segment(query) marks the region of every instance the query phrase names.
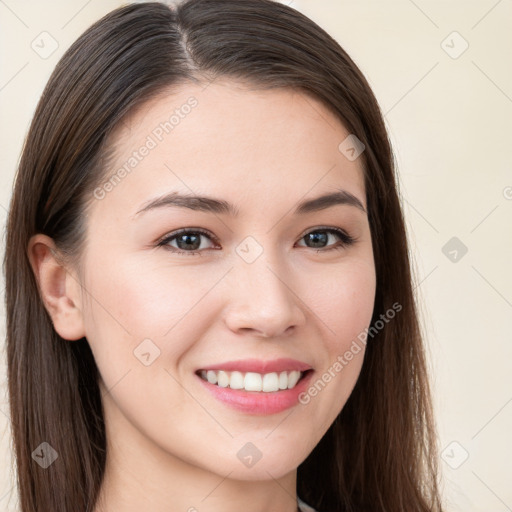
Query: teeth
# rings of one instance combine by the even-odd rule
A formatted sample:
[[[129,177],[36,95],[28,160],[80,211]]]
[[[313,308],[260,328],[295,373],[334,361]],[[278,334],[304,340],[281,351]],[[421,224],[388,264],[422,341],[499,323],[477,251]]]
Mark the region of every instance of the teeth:
[[[281,372],[279,375],[279,389],[284,390],[282,389],[287,389],[288,385],[288,376],[286,372]]]
[[[237,371],[233,371],[235,372],[232,372],[229,380],[229,385],[231,389],[243,389],[244,387],[244,377],[242,373]]]
[[[279,378],[277,374],[278,373],[268,373],[270,374],[266,374],[263,376],[262,385],[262,390],[269,392],[270,391],[275,391],[279,390]]]
[[[300,377],[300,372],[296,371],[295,372],[291,372],[291,373],[288,378],[288,389],[295,387]]]
[[[244,378],[244,389],[248,391],[262,391],[262,379],[261,375],[256,373],[248,372]]]
[[[221,387],[228,387],[230,381],[229,377],[227,373],[223,371],[219,371],[217,375],[217,385]]]
[[[243,389],[247,391],[272,392],[276,392],[280,390],[290,389],[294,388],[302,375],[301,371],[284,371],[279,373],[275,372],[262,375],[262,374],[252,372],[242,373],[238,371],[228,372],[224,371],[202,370],[200,374],[202,378],[212,384],[215,384],[221,387],[229,387],[232,389]]]

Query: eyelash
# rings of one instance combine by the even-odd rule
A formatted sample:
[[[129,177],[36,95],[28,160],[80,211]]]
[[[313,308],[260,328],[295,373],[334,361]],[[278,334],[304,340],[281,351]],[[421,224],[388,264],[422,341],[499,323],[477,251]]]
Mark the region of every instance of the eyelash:
[[[201,255],[203,250],[189,251],[185,251],[169,246],[169,242],[174,239],[183,234],[200,234],[205,236],[212,240],[213,242],[218,243],[216,238],[209,232],[200,228],[185,228],[168,234],[157,242],[157,247],[163,247],[175,254],[191,256],[197,255]],[[319,253],[334,250],[340,250],[352,245],[357,241],[357,239],[349,235],[344,231],[338,228],[321,227],[305,233],[299,240],[301,240],[311,233],[322,232],[330,233],[336,235],[341,239],[341,243],[335,244],[330,247],[317,249],[313,248],[309,248]]]

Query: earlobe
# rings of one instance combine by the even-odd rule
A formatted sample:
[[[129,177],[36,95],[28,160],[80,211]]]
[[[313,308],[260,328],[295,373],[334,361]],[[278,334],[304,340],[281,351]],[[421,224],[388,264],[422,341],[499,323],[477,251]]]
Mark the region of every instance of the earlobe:
[[[30,263],[38,285],[42,301],[52,320],[55,329],[62,338],[69,340],[77,340],[85,336],[84,322],[81,307],[80,292],[81,288],[77,278],[71,274],[60,257],[54,242],[50,237],[42,234],[37,234],[30,239],[27,250]]]

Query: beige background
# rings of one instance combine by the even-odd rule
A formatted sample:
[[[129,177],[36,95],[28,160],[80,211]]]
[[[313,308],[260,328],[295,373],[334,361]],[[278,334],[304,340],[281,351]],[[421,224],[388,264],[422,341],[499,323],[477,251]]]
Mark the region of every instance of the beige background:
[[[512,79],[510,49],[512,45],[512,2],[508,0],[450,1],[402,0],[385,1],[287,0],[289,4],[305,13],[333,35],[362,69],[380,102],[397,155],[404,206],[416,269],[416,290],[422,303],[423,323],[430,354],[441,450],[440,455],[447,512],[512,512],[512,379],[510,375],[512,352],[510,321],[512,317],[512,279],[509,267],[512,260],[512,172],[510,144],[512,139]],[[2,117],[0,140],[0,222],[4,228],[14,172],[33,111],[48,77],[65,49],[94,21],[123,2],[91,0],[56,1],[0,0],[0,37],[1,41],[0,102]],[[12,468],[5,375],[5,353],[3,349],[0,367],[0,510],[17,511]],[[44,59],[30,47],[33,40],[39,41],[44,30],[59,43],[56,52]],[[457,246],[444,246],[454,236],[469,249],[452,262]],[[0,322],[2,340],[5,332],[4,310]]]

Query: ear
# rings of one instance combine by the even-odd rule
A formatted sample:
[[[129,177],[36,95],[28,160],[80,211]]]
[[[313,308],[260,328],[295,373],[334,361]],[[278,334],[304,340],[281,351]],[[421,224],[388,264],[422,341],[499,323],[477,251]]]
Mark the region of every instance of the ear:
[[[77,277],[71,273],[64,265],[63,259],[59,257],[59,252],[51,238],[42,234],[37,234],[30,238],[27,250],[29,260],[37,282],[42,300],[52,320],[55,329],[62,338],[68,340],[78,340],[85,336],[84,323],[81,308],[81,286]]]

